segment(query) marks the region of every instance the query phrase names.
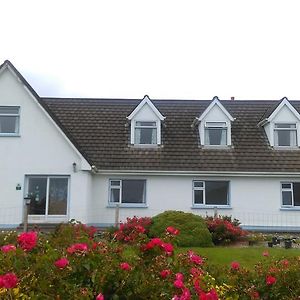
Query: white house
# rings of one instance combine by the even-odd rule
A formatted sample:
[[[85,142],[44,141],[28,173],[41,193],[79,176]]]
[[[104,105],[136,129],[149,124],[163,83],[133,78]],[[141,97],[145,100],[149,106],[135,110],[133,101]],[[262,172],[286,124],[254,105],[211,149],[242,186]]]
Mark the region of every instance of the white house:
[[[114,223],[117,203],[120,208],[120,220],[133,216],[151,216],[167,210],[180,210],[202,215],[212,215],[217,208],[218,214],[231,215],[239,219],[245,228],[265,230],[300,230],[300,101],[290,101],[285,98],[280,101],[221,101],[216,97],[211,101],[187,100],[151,100],[147,95],[141,100],[119,99],[45,98],[39,96],[9,61],[5,61],[0,67],[0,185],[1,189],[0,204],[0,227],[16,227],[23,222],[24,197],[30,195],[29,218],[30,223],[56,223],[76,219],[89,224],[107,226]]]

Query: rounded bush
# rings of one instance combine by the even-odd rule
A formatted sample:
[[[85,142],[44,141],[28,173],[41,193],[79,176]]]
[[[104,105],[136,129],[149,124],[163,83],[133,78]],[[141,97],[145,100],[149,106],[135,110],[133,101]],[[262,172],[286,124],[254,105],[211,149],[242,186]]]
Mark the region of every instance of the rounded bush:
[[[181,211],[166,211],[157,215],[152,218],[152,225],[150,226],[149,235],[153,237],[158,237],[163,235],[165,231],[168,226],[172,226],[180,230],[180,234],[174,238],[174,242],[181,247],[208,247],[213,246],[212,239],[211,235],[207,228],[206,224],[204,220],[201,216],[195,215],[191,213],[185,213]]]

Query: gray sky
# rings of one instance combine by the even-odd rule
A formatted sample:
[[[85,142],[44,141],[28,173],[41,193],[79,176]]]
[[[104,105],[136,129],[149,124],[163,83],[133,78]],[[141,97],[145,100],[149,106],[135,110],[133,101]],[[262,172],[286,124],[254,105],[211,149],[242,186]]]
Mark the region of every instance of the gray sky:
[[[1,1],[0,34],[0,62],[9,59],[24,76],[41,96],[67,96],[125,98],[141,98],[146,94],[155,99],[161,98],[172,99],[210,99],[216,95],[221,99],[229,99],[232,95],[239,99],[279,99],[286,96],[290,99],[300,99],[300,0],[281,1],[275,0],[180,0],[139,0],[79,1],[51,0],[35,1],[31,0],[21,1]]]

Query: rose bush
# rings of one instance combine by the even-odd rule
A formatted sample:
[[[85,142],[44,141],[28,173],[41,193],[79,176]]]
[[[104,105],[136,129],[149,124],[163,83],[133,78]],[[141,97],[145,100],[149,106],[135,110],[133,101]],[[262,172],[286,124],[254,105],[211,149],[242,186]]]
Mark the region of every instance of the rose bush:
[[[126,226],[122,228],[124,238],[120,239],[99,235],[94,229],[74,223],[62,226],[53,234],[44,234],[33,232],[22,234],[6,243],[5,239],[2,240],[0,255],[0,299],[95,299],[99,300],[114,299],[168,299],[181,300],[198,299],[202,300],[231,299],[296,299],[300,293],[299,280],[300,259],[284,259],[276,261],[269,256],[261,256],[262,262],[258,263],[254,270],[248,270],[236,260],[226,267],[215,266],[211,267],[208,260],[200,254],[190,250],[183,253],[176,252],[176,246],[173,242],[180,233],[175,226],[167,226],[162,236],[149,238],[142,229],[140,220],[136,219],[134,224],[128,232]],[[130,235],[134,232],[134,239],[126,240],[126,236]]]

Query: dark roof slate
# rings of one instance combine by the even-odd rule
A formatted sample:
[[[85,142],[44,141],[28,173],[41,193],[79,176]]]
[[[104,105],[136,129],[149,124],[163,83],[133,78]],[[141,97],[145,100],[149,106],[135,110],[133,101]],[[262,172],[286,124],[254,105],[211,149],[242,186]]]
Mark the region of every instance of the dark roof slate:
[[[101,170],[188,171],[196,171],[203,172],[207,171],[266,172],[300,172],[300,150],[275,150],[270,147],[263,128],[257,125],[266,112],[274,107],[279,101],[220,101],[235,119],[232,125],[232,141],[233,147],[228,149],[207,149],[199,146],[199,135],[197,126],[192,126],[196,117],[199,117],[211,101],[199,100],[153,100],[152,102],[166,118],[162,128],[162,146],[157,148],[139,148],[130,146],[130,126],[126,118],[142,100],[102,99],[85,99],[41,98],[51,115],[71,140],[77,145],[79,150],[89,162]],[[295,108],[300,112],[300,101],[291,101]]]

